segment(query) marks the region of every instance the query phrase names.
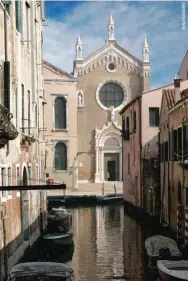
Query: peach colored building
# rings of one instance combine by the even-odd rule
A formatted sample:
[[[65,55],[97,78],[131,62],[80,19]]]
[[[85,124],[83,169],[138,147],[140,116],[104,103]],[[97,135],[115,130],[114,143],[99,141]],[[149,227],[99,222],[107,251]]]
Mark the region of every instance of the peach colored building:
[[[159,175],[155,167],[156,163],[153,161],[159,157],[158,144],[159,146],[158,133],[159,119],[162,91],[165,87],[145,92],[134,99],[124,107],[121,111],[123,126],[122,130],[123,146],[123,175],[124,197],[125,201],[145,210],[152,215],[156,216],[156,208],[155,204],[157,195],[159,201],[159,192],[153,192],[154,188],[156,189],[155,185],[158,184],[157,188],[159,189]]]
[[[46,172],[47,178],[51,178],[55,180],[56,183],[65,183],[68,187],[73,188],[71,187],[77,188],[77,170],[75,162],[77,155],[78,138],[77,131],[77,114],[78,98],[76,89],[77,81],[73,76],[45,61],[44,60],[43,66],[44,80],[45,100],[46,102],[44,114],[44,121],[46,145]]]
[[[186,231],[184,218],[185,216],[185,209],[187,205],[187,194],[186,190],[187,184],[187,172],[185,168],[183,168],[183,163],[187,158],[187,108],[188,80],[174,79],[174,89],[168,90],[167,89],[163,92],[163,96],[161,108],[160,125],[160,135],[161,157],[161,191],[162,189],[161,198],[161,206],[162,212],[161,216],[164,222],[168,224],[171,229],[178,232],[179,236],[184,237]],[[181,211],[177,208],[180,207]],[[176,214],[180,211],[179,215]],[[177,222],[178,218],[180,222]]]

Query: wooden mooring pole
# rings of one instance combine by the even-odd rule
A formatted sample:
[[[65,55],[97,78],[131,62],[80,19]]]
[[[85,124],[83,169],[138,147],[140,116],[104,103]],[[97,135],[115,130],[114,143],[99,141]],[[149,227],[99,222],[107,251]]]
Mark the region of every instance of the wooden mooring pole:
[[[182,236],[182,216],[181,212],[182,208],[181,204],[178,203],[177,206],[177,238],[178,242],[181,240]]]
[[[188,242],[188,206],[186,206],[185,209],[185,235],[184,233],[185,237],[185,242]]]

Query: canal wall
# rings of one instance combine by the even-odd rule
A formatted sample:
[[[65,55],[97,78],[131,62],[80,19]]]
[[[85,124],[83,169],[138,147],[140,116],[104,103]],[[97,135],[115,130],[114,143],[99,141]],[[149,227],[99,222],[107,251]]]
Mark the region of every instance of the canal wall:
[[[160,223],[160,219],[157,217],[153,217],[141,208],[139,208],[135,205],[129,202],[124,200],[124,213],[127,214],[143,226],[147,227],[150,226],[152,230],[151,235],[156,235],[158,234],[166,236],[176,240],[179,246],[183,245],[182,244],[181,241],[177,241],[177,234],[176,236],[176,232],[175,232],[167,226]]]

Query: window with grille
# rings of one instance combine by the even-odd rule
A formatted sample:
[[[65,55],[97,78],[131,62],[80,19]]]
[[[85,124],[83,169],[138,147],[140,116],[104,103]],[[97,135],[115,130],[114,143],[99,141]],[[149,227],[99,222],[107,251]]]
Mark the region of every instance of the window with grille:
[[[119,85],[115,83],[110,82],[105,84],[101,87],[101,88],[99,92],[99,97],[100,101],[105,107],[109,108],[112,106],[115,108],[121,105],[124,99],[124,93],[122,89]]]
[[[158,127],[159,125],[159,108],[157,107],[150,107],[149,110],[149,126]]]
[[[65,144],[63,143],[57,143],[55,147],[54,165],[55,170],[67,170],[67,148]]]
[[[65,98],[61,97],[57,97],[55,100],[55,128],[58,129],[66,129],[66,102]]]

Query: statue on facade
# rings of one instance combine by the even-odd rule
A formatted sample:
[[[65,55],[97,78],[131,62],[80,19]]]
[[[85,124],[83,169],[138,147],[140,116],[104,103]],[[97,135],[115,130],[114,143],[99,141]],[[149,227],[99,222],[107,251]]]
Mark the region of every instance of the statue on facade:
[[[95,129],[95,137],[96,139],[99,135],[99,131],[100,131],[97,126]]]
[[[83,102],[82,98],[82,94],[80,92],[78,95],[78,106],[82,106],[82,102]]]

